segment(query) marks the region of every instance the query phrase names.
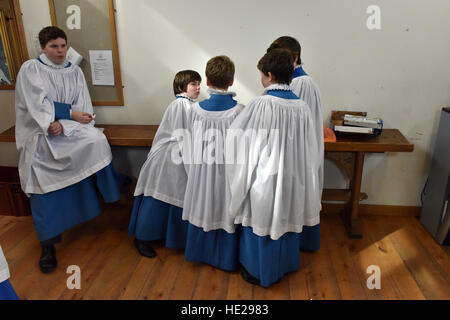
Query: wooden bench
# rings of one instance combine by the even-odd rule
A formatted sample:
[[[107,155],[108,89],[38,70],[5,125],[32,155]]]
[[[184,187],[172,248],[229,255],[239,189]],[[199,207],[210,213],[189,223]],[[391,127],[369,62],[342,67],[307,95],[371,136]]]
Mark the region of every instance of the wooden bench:
[[[324,189],[322,201],[343,201],[347,204],[341,214],[350,237],[358,238],[363,237],[358,223],[359,211],[359,202],[368,198],[367,194],[360,192],[365,154],[370,153],[397,152],[412,152],[414,149],[414,145],[409,143],[399,130],[395,129],[383,129],[382,135],[363,140],[351,138],[337,138],[337,142],[325,142],[325,157],[335,163],[346,174],[350,181],[350,189]],[[158,128],[158,125],[103,125],[99,124],[98,128],[104,128],[104,133],[108,140],[111,146],[138,147],[151,147],[155,135]],[[15,142],[15,135],[14,126],[0,134],[0,142]]]
[[[104,133],[107,138],[110,145],[113,146],[130,146],[149,147],[151,146],[158,127],[158,125],[97,125],[98,128],[104,128]],[[15,142],[15,128],[14,126],[0,134],[0,142]]]

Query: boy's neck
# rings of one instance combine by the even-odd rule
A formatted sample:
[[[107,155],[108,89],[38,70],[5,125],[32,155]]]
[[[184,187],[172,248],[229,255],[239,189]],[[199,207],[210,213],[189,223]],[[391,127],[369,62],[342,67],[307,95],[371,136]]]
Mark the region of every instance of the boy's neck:
[[[227,91],[228,91],[228,88],[230,87],[222,88],[211,86],[208,87],[214,90]]]

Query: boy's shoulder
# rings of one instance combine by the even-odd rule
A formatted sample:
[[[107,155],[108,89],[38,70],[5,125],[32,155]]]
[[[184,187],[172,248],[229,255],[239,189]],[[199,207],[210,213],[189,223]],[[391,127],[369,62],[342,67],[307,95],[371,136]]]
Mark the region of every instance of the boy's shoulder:
[[[176,98],[169,104],[166,110],[166,112],[172,112],[185,111],[191,108],[191,107],[194,102],[190,101],[189,99],[181,98]]]
[[[31,69],[35,69],[34,70],[41,64],[36,58],[34,59],[30,59],[26,61],[22,64],[20,69],[19,72],[25,72]]]
[[[302,109],[305,108],[309,109],[305,101],[299,98],[295,99],[287,99],[281,98],[267,94],[253,98],[247,105],[247,107],[251,106],[262,105],[267,105],[283,107],[290,108],[295,107],[293,108],[298,108]]]
[[[187,98],[179,97],[178,97],[173,100],[172,101],[169,105],[170,106],[179,106],[190,105],[196,102]]]
[[[295,89],[297,87],[303,86],[307,86],[313,89],[319,89],[317,85],[314,81],[311,76],[305,75],[306,76],[302,76],[294,78],[291,83],[291,87]]]

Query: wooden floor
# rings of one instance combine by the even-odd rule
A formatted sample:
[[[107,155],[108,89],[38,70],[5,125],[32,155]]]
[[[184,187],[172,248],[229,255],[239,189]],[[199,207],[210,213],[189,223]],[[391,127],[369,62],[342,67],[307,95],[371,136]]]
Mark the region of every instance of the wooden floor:
[[[183,251],[168,249],[161,244],[154,245],[158,255],[155,259],[140,257],[127,234],[128,221],[131,210],[130,205],[105,206],[103,214],[94,220],[76,227],[64,234],[62,243],[57,245],[58,270],[50,274],[42,274],[38,267],[40,248],[31,217],[12,217],[0,216],[0,242],[9,265],[11,274],[10,281],[21,299],[329,299],[450,299],[450,251],[436,243],[422,226],[416,217],[364,216],[360,224],[364,235],[363,239],[348,239],[339,216],[331,214],[321,215],[321,249],[315,253],[301,252],[301,270],[284,277],[281,282],[267,289],[249,284],[243,280],[238,272],[225,272],[206,265],[186,262],[183,257]],[[78,265],[81,269],[81,290],[69,290],[66,285],[67,277],[66,268],[71,265]],[[381,270],[381,289],[368,290],[366,283],[371,274],[366,273],[370,265],[378,265]]]

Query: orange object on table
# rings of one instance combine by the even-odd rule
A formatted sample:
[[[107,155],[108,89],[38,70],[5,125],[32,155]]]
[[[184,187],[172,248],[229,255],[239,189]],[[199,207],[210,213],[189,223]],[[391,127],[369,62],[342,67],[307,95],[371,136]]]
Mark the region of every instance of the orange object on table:
[[[331,128],[325,127],[323,127],[324,141],[325,142],[336,142],[336,136],[334,132]]]

